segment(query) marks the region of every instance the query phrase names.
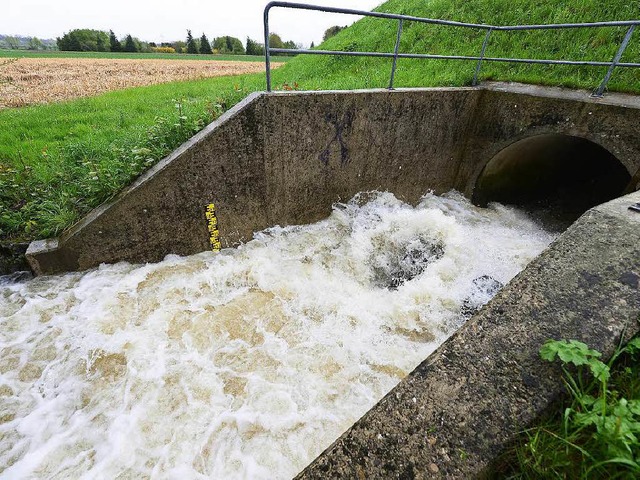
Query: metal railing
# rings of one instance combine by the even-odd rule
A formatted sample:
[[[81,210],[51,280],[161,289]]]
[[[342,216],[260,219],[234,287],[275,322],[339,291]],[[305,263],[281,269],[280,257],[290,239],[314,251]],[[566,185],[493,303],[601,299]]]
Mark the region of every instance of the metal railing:
[[[593,96],[602,97],[615,68],[619,67],[632,68],[640,68],[640,63],[627,63],[619,62],[630,41],[636,27],[640,24],[640,20],[538,25],[497,26],[450,21],[395,14],[329,7],[287,2],[274,1],[267,4],[264,11],[264,31],[267,92],[272,90],[270,61],[271,53],[290,54],[355,56],[364,57],[391,58],[392,62],[390,78],[388,89],[393,89],[397,60],[401,58],[477,61],[472,84],[477,85],[483,62],[497,62],[554,65],[563,65],[608,67],[608,71]],[[343,51],[271,48],[269,44],[269,13],[272,8],[284,8],[363,16],[392,20],[396,20],[398,24],[394,52],[357,52]],[[604,28],[607,27],[629,27],[612,61],[587,61],[488,57],[485,54],[493,31],[551,30],[585,28]],[[479,56],[399,53],[399,49],[403,26],[406,21],[482,30],[486,32]]]

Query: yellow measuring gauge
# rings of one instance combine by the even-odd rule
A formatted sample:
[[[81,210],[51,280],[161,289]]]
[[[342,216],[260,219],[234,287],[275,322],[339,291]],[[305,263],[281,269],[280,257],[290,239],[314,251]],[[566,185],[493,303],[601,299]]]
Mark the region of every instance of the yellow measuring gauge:
[[[218,221],[216,215],[215,204],[212,203],[206,206],[205,217],[207,220],[207,227],[209,234],[209,240],[211,247],[212,251],[220,251],[221,247],[220,238],[219,239]]]

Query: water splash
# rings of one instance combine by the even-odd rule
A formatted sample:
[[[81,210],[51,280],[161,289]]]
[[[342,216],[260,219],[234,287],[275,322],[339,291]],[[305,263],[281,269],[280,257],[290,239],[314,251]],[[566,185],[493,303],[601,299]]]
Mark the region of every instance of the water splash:
[[[553,239],[521,213],[498,205],[478,210],[456,192],[442,197],[427,195],[415,209],[388,193],[360,195],[347,204],[337,206],[329,218],[314,225],[267,229],[239,248],[182,257],[170,256],[158,264],[104,266],[92,271],[0,285],[0,478],[290,478],[304,467],[451,334],[468,317],[464,305],[476,308],[495,292],[492,281],[506,283]]]

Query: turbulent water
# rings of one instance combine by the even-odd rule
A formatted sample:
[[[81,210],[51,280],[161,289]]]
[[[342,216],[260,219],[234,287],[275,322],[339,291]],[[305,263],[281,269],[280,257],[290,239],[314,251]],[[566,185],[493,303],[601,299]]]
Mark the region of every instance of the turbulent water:
[[[314,225],[268,229],[240,248],[185,257],[169,256],[163,262],[142,266],[122,263],[79,274],[38,278],[28,282],[0,284],[0,478],[289,478],[295,475],[450,335],[464,320],[553,240],[522,213],[499,206],[478,210],[455,192],[443,197],[428,195],[414,208],[387,193],[361,195],[346,205],[337,205],[329,218]]]

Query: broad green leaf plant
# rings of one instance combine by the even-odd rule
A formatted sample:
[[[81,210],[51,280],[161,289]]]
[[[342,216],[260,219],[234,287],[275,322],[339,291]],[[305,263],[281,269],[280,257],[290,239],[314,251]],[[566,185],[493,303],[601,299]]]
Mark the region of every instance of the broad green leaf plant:
[[[610,383],[613,364],[623,356],[635,366],[640,349],[640,338],[634,338],[624,347],[617,350],[607,364],[601,360],[601,353],[576,340],[549,340],[540,349],[540,357],[548,362],[561,361],[564,374],[564,381],[571,398],[571,403],[563,412],[561,432],[568,459],[581,462],[579,478],[602,478],[602,474],[609,478],[640,478],[640,400],[636,398],[625,398],[620,391],[620,382],[612,387]],[[630,381],[639,382],[637,368],[626,367],[619,373],[623,376],[631,376]]]

